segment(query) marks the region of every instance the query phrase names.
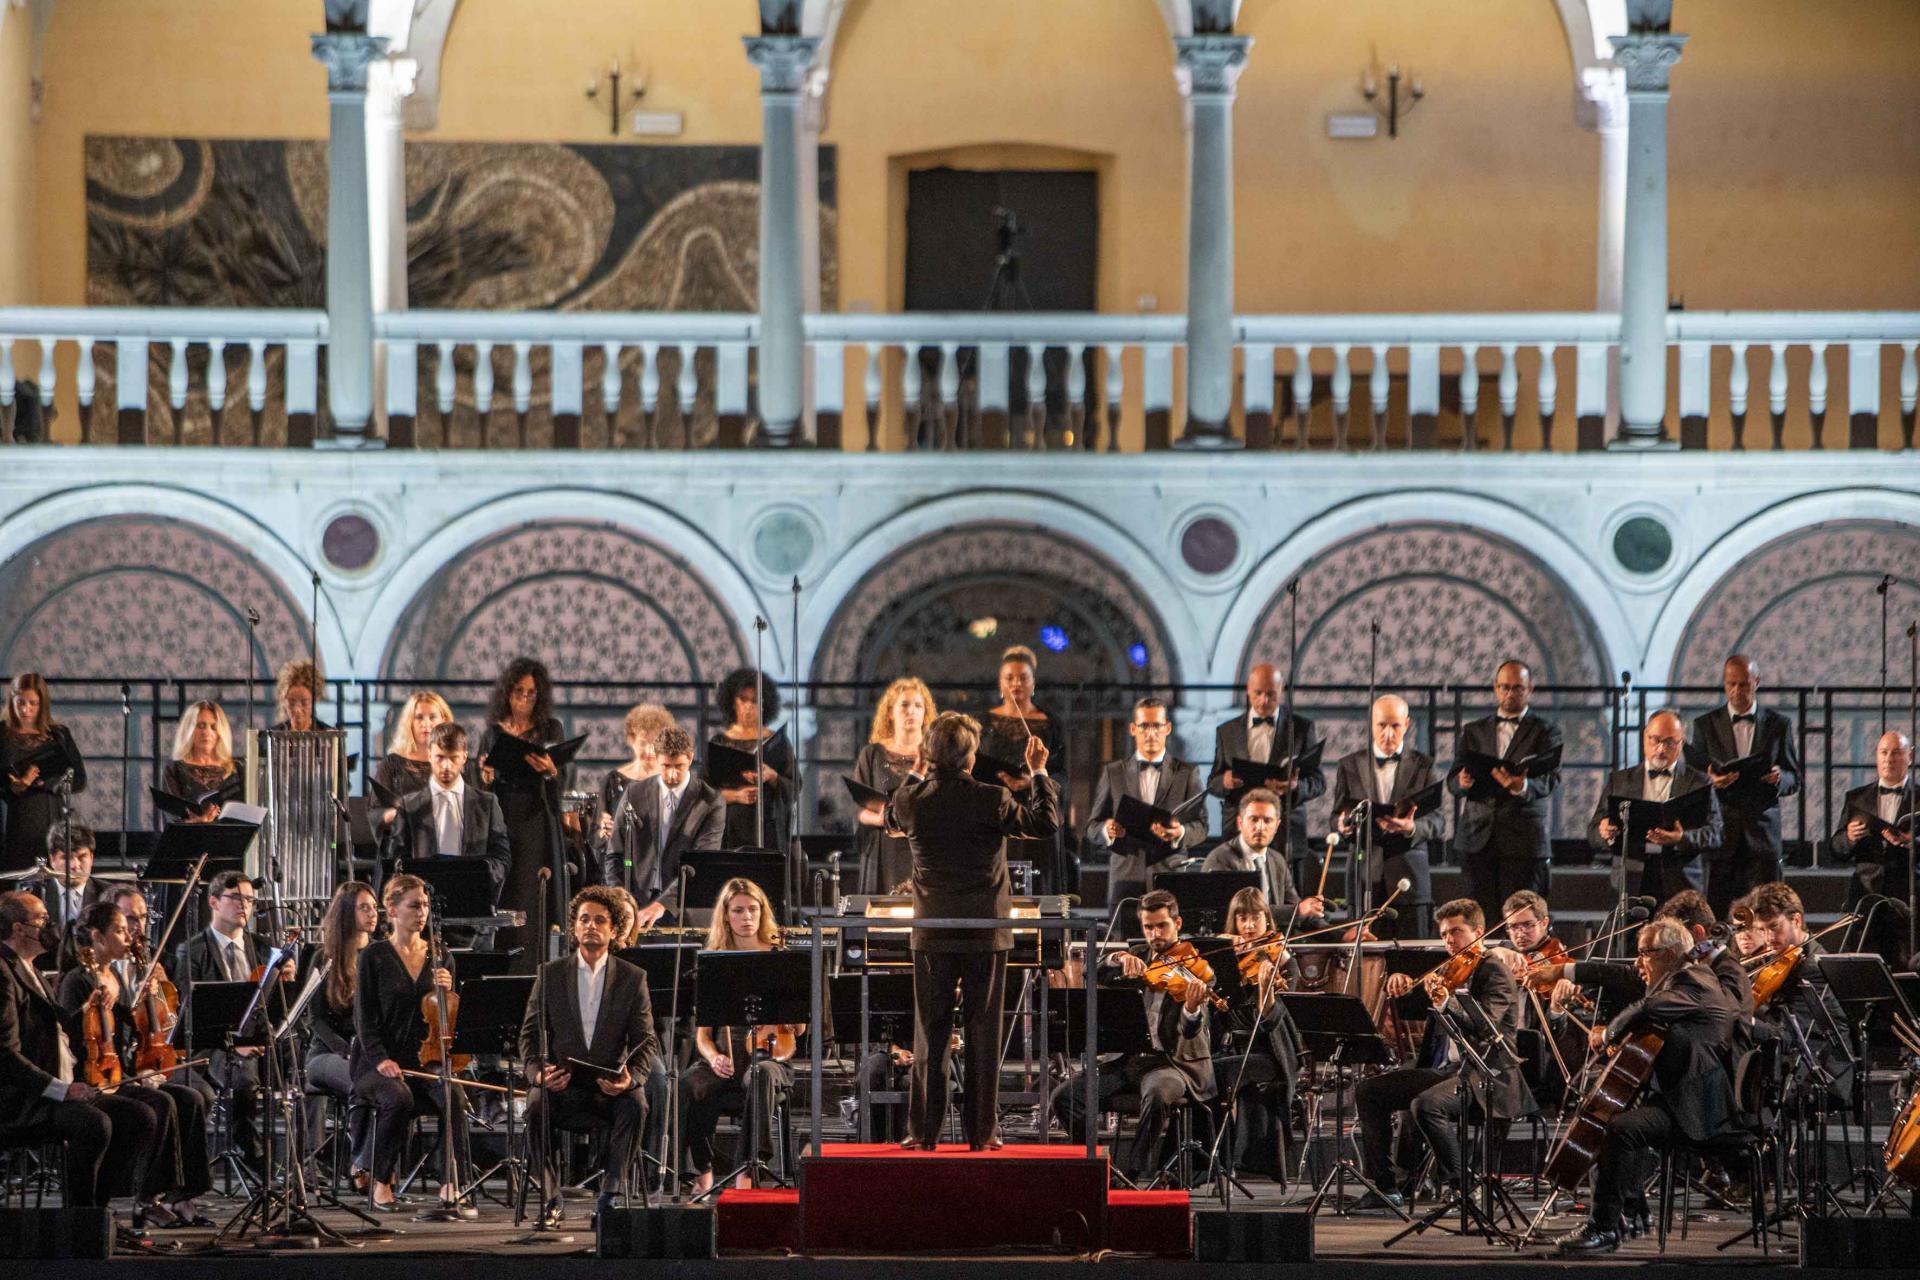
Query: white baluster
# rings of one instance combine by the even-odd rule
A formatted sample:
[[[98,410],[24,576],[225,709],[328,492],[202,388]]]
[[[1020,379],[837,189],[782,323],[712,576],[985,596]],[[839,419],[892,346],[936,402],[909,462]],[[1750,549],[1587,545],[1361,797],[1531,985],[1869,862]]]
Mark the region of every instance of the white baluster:
[[[1503,417],[1513,417],[1517,403],[1518,375],[1515,357],[1517,343],[1501,343],[1499,347],[1501,358],[1501,368],[1498,380],[1499,400]]]
[[[444,418],[453,412],[456,389],[456,373],[453,341],[443,340],[438,342],[438,360],[436,370],[436,399],[439,412]]]
[[[1747,413],[1750,388],[1750,372],[1747,359],[1748,344],[1744,342],[1733,342],[1730,348],[1731,360],[1729,386],[1730,412],[1735,416]]]
[[[1537,397],[1544,438],[1550,429],[1557,402],[1557,370],[1555,362],[1556,346],[1551,343],[1543,343],[1536,346],[1540,356],[1540,367],[1537,382]]]
[[[1297,344],[1292,347],[1296,366],[1291,381],[1295,412],[1303,421],[1309,410],[1312,390],[1312,373],[1310,363],[1310,346]],[[1304,447],[1306,443],[1306,434],[1303,426],[1299,444]]]
[[[253,339],[248,342],[248,365],[247,376],[248,402],[250,410],[257,413],[264,408],[267,392],[267,372],[265,356],[265,340]]]
[[[1349,408],[1352,382],[1349,360],[1351,344],[1337,342],[1334,346],[1335,362],[1332,385],[1332,391],[1335,413],[1344,418]]]
[[[1084,402],[1086,390],[1085,365],[1084,359],[1087,343],[1068,343],[1067,393],[1070,405],[1079,406]]]
[[[1480,378],[1477,366],[1478,344],[1461,344],[1462,366],[1458,380],[1463,446],[1468,449],[1477,448],[1477,408]]]
[[[14,375],[12,350],[14,339],[9,335],[0,335],[0,407],[10,407],[14,399],[14,389],[16,380]]]
[[[184,409],[188,387],[188,376],[186,354],[187,342],[183,337],[170,340],[171,351],[169,371],[169,396],[171,404],[176,413]]]
[[[1811,360],[1809,379],[1809,399],[1811,416],[1817,418],[1825,413],[1829,388],[1829,374],[1826,360],[1827,342],[1815,341],[1810,344]]]
[[[1032,449],[1045,449],[1046,403],[1046,376],[1044,363],[1045,347],[1040,344],[1029,344],[1027,348],[1029,356],[1027,371],[1027,413],[1032,436],[1028,443]]]
[[[901,350],[902,358],[902,400],[904,409],[910,413],[918,411],[921,394],[922,371],[917,348],[903,346]]]
[[[640,380],[641,405],[644,413],[650,418],[656,412],[661,384],[658,359],[660,346],[658,342],[648,341],[641,344],[643,363]]]
[[[943,407],[949,412],[957,411],[960,378],[957,342],[942,343],[940,349],[939,380],[938,385]]]
[[[603,365],[601,386],[603,408],[610,421],[617,413],[621,394],[620,344],[616,342],[602,343]]]
[[[1369,376],[1370,401],[1376,432],[1381,431],[1388,409],[1390,393],[1390,380],[1388,364],[1389,348],[1386,343],[1371,344],[1372,366]]]
[[[76,368],[76,398],[83,411],[91,407],[96,391],[97,376],[92,337],[84,335],[78,338],[78,358]]]
[[[208,341],[207,395],[210,412],[216,416],[223,410],[226,398],[227,380],[224,354],[227,340],[216,338]],[[216,422],[215,433],[217,439],[218,431]]]
[[[698,345],[689,341],[678,344],[680,362],[676,379],[676,392],[677,406],[687,433],[687,444],[691,446],[691,432],[698,389],[697,372]]]
[[[866,363],[863,380],[863,395],[870,412],[876,412],[881,399],[883,388],[882,370],[883,344],[876,342],[868,342],[865,347],[866,353]]]
[[[482,420],[482,438],[485,438],[484,419],[491,413],[495,381],[492,355],[494,343],[488,341],[475,342],[475,372],[474,389],[476,409]]]
[[[520,340],[513,343],[514,359],[511,381],[513,404],[516,413],[525,414],[530,406],[532,379],[529,356],[531,341]]]
[[[1913,413],[1920,398],[1920,364],[1916,360],[1916,350],[1920,345],[1914,341],[1902,341],[1902,357],[1899,376],[1899,395],[1902,414]]]
[[[55,355],[57,339],[43,336],[40,340],[41,359],[39,373],[40,394],[44,405],[50,405],[54,403],[58,391]]]
[[[1124,402],[1124,347],[1120,344],[1113,343],[1105,345],[1105,358],[1106,364],[1104,379],[1108,439],[1106,448],[1110,451],[1118,451],[1119,418]]]
[[[1769,377],[1769,402],[1771,412],[1777,417],[1785,412],[1789,381],[1786,357],[1787,342],[1775,341],[1770,344],[1772,355]]]

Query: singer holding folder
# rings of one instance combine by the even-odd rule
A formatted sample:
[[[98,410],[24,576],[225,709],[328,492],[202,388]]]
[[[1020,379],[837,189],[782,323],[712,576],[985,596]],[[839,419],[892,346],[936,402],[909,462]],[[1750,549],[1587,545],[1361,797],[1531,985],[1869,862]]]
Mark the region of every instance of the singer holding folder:
[[[1088,845],[1109,849],[1107,905],[1145,893],[1153,873],[1170,869],[1206,838],[1205,821],[1195,810],[1205,803],[1206,792],[1193,765],[1173,757],[1167,748],[1173,725],[1166,705],[1159,697],[1145,696],[1134,704],[1129,730],[1136,749],[1124,759],[1106,764],[1099,775],[1092,810],[1083,834]],[[1132,936],[1137,936],[1137,923],[1129,917]]]
[[[84,762],[69,730],[53,720],[46,682],[37,672],[23,672],[12,679],[4,711],[0,713],[0,828],[5,834],[0,846],[0,872],[31,869],[45,854],[47,833],[59,819],[62,786],[70,793],[82,792],[88,783]]]
[[[1501,663],[1494,676],[1495,714],[1467,723],[1460,732],[1458,760],[1447,780],[1448,790],[1462,801],[1452,843],[1467,876],[1468,892],[1489,919],[1499,919],[1504,902],[1523,889],[1546,898],[1551,884],[1550,798],[1559,785],[1562,736],[1557,726],[1530,711],[1533,677],[1530,667],[1517,659]]]
[[[1618,856],[1613,885],[1621,893],[1646,895],[1662,902],[1683,890],[1701,888],[1700,854],[1720,844],[1722,821],[1716,794],[1707,775],[1688,766],[1681,756],[1685,738],[1679,713],[1664,709],[1649,717],[1643,730],[1643,764],[1611,773],[1588,827],[1589,844],[1598,852],[1612,851]]]
[[[1408,703],[1391,694],[1376,698],[1371,711],[1371,746],[1340,758],[1333,793],[1333,811],[1340,834],[1352,838],[1357,853],[1350,863],[1350,902],[1383,902],[1396,880],[1409,879],[1413,886],[1397,903],[1397,919],[1374,924],[1376,935],[1394,938],[1425,936],[1427,909],[1431,903],[1429,843],[1440,837],[1445,818],[1439,807],[1440,787],[1431,758],[1404,745],[1411,723]],[[1370,843],[1365,821],[1373,827]]]
[[[510,867],[498,903],[502,909],[520,911],[534,919],[536,897],[541,891],[540,868],[558,869],[562,852],[559,817],[563,762],[553,754],[560,748],[561,726],[552,713],[552,682],[544,662],[523,656],[512,659],[497,679],[490,696],[486,725],[477,748],[481,782],[497,796],[505,819],[511,851]],[[530,970],[537,960],[527,928],[509,928],[496,934],[497,949],[528,948],[522,963]]]

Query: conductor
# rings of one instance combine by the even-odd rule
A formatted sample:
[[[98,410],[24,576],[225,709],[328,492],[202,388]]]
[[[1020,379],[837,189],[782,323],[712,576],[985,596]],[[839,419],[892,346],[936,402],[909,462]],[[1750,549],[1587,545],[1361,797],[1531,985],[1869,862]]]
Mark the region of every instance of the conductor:
[[[938,716],[925,732],[920,765],[895,791],[886,811],[887,827],[910,841],[915,918],[1005,918],[1010,914],[1011,892],[1005,845],[1006,838],[1052,839],[1058,824],[1057,791],[1045,770],[1049,750],[1037,736],[1026,739],[1025,762],[1034,780],[1023,797],[971,777],[981,726],[970,716],[949,711]],[[984,930],[914,929],[912,943],[916,1018],[905,1148],[934,1150],[945,1113],[947,1068],[957,983],[965,994],[965,1129],[971,1150],[993,1150],[1003,1146],[997,1130],[998,1057],[1010,929]]]

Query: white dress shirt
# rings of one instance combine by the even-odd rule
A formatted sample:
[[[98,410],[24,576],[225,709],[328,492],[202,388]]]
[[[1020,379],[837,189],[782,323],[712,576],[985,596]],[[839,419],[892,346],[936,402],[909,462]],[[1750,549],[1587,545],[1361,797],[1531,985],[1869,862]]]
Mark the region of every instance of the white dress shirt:
[[[1733,722],[1731,726],[1736,749],[1736,758],[1744,758],[1751,754],[1757,722],[1757,703],[1746,713],[1736,713],[1729,703],[1726,710],[1730,718],[1738,714],[1755,717],[1743,722]]]
[[[1375,778],[1375,798],[1379,805],[1384,806],[1390,803],[1397,778],[1399,760],[1384,760],[1375,753],[1372,758]]]
[[[460,856],[463,849],[464,778],[457,778],[452,788],[443,788],[436,779],[429,782],[429,792],[433,813],[436,836],[435,845],[439,856]]]
[[[1524,709],[1513,718],[1514,723],[1508,723],[1496,711],[1496,754],[1502,758],[1506,757],[1518,728],[1518,720],[1529,714],[1529,709]]]
[[[1671,769],[1668,770],[1665,776],[1655,777],[1651,765],[1645,765],[1646,775],[1644,779],[1644,794],[1647,799],[1665,802],[1671,798],[1673,781]]]
[[[1146,757],[1137,755],[1136,759],[1141,764],[1156,764],[1159,768],[1149,769],[1142,768],[1138,772],[1139,777],[1140,799],[1146,804],[1151,805],[1155,804],[1160,784],[1168,762],[1168,756],[1164,751],[1157,760],[1150,760]]]
[[[575,971],[582,1030],[586,1045],[591,1046],[594,1038],[600,1007],[605,990],[608,969],[607,954],[603,952],[597,964],[589,965],[583,956],[576,954]]]
[[[1256,724],[1254,714],[1250,711],[1248,715],[1248,740],[1249,758],[1257,762],[1265,763],[1270,762],[1277,729],[1273,723]]]
[[[1904,789],[1890,793],[1876,792],[1876,803],[1878,816],[1884,821],[1891,824],[1898,820],[1905,794]],[[1883,785],[1876,775],[1875,788]]]

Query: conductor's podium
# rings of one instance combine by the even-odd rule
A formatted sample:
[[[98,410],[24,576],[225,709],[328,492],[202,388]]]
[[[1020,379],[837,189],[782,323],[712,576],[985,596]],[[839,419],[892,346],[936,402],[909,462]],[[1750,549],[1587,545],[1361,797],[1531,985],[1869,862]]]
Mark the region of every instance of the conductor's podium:
[[[1187,1193],[1109,1191],[1109,1165],[1105,1149],[1090,1160],[1081,1145],[1010,1145],[996,1152],[972,1152],[962,1145],[943,1146],[932,1152],[904,1151],[892,1144],[826,1145],[821,1156],[802,1160],[798,1190],[725,1191],[718,1199],[716,1239],[721,1253],[788,1251],[806,1254],[1086,1253],[1102,1249],[1176,1257],[1191,1257],[1191,1210]]]

